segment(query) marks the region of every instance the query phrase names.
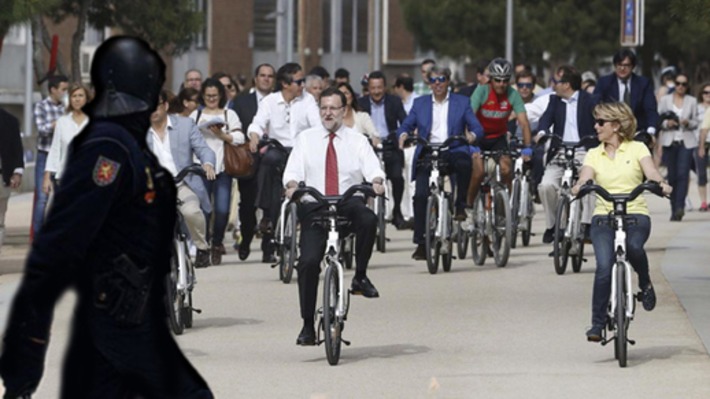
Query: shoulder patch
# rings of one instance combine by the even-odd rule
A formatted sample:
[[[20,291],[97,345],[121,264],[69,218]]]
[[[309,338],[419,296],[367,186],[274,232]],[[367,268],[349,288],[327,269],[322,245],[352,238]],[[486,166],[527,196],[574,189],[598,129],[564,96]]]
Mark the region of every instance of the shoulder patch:
[[[121,164],[103,156],[99,156],[93,170],[92,176],[94,181],[96,185],[102,187],[107,186],[114,182],[119,171],[121,166]]]

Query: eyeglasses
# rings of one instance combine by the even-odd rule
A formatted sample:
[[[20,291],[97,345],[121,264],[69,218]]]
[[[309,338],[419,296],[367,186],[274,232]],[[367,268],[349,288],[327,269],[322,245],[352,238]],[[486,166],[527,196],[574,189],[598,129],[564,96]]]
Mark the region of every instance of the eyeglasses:
[[[527,89],[531,89],[535,86],[534,85],[533,83],[517,83],[517,87],[520,89],[526,88]]]
[[[321,113],[335,112],[343,108],[343,106],[339,107],[325,106],[323,106],[319,108]]]
[[[439,83],[443,83],[447,81],[447,78],[444,76],[439,76],[437,77],[431,77],[428,79],[430,84],[434,84],[438,82]]]
[[[689,86],[689,82],[685,81],[681,82],[677,81],[674,83],[678,86],[683,86],[687,87]]]
[[[305,78],[300,78],[302,79],[294,80],[293,79],[292,84],[295,84],[300,86],[301,85],[305,83]]]
[[[621,69],[629,69],[633,68],[634,65],[630,63],[618,63],[620,64],[616,64],[615,67]]]
[[[603,126],[605,123],[610,122],[609,120],[599,119],[595,119],[595,124],[600,125],[598,126]]]
[[[710,91],[703,91],[702,94],[705,95],[710,95]]]
[[[497,83],[509,83],[509,79],[493,78],[492,80]]]
[[[219,94],[205,94],[204,97],[206,99],[214,99],[219,98]]]

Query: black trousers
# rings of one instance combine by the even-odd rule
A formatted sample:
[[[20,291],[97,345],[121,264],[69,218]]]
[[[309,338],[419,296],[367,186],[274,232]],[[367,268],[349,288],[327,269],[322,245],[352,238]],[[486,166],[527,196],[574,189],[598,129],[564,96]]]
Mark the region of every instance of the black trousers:
[[[241,245],[243,245],[248,248],[254,236],[256,225],[256,202],[258,187],[256,175],[248,178],[237,178],[240,196],[239,211],[240,228],[242,239]]]
[[[262,209],[264,218],[270,221],[274,229],[279,217],[283,188],[282,177],[288,157],[288,155],[276,149],[270,149],[262,156],[257,174],[257,180],[258,192],[256,198],[256,203],[258,207]],[[264,234],[262,237],[262,243],[261,247],[265,256],[271,255],[275,249],[272,242],[273,234]]]
[[[383,143],[383,158],[385,169],[386,178],[391,181],[393,191],[392,196],[394,201],[393,206],[392,216],[395,221],[402,219],[401,204],[404,188],[404,179],[403,175],[404,157],[403,151],[398,148],[398,144],[396,140],[385,140]]]
[[[314,223],[316,218],[324,212],[322,206],[312,203],[305,203],[299,206],[298,217],[301,224],[300,249],[300,256],[298,264],[298,280],[301,315],[304,320],[313,320],[315,314],[320,267],[324,254],[327,241],[328,230],[323,225]],[[372,254],[377,226],[377,218],[373,211],[367,207],[362,197],[353,197],[340,205],[338,215],[345,217],[351,222],[347,232],[355,233],[356,275],[360,276],[365,275],[369,260]]]

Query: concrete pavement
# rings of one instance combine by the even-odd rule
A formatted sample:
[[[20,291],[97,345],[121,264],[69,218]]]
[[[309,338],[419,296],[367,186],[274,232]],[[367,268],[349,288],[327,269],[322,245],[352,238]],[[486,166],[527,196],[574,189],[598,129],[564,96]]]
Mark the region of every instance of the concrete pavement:
[[[300,326],[296,285],[279,283],[277,271],[257,262],[261,254],[255,251],[247,262],[239,262],[232,250],[224,259],[224,265],[199,270],[195,304],[205,312],[195,316],[195,326],[177,340],[220,398],[250,397],[267,398],[568,398],[626,397],[631,398],[710,398],[710,360],[706,347],[710,315],[704,313],[710,298],[710,275],[706,260],[710,252],[704,242],[710,228],[710,214],[690,212],[682,223],[669,223],[667,202],[650,196],[654,230],[647,245],[652,277],[660,300],[653,313],[639,309],[628,334],[639,343],[629,348],[629,366],[622,371],[613,359],[613,347],[587,343],[583,333],[589,324],[593,267],[591,249],[580,274],[555,275],[548,247],[540,244],[541,236],[533,237],[531,247],[513,249],[508,267],[497,268],[489,261],[482,267],[473,266],[471,259],[455,260],[451,272],[428,275],[424,262],[411,262],[411,233],[388,230],[392,238],[386,254],[374,254],[369,274],[382,296],[374,301],[353,296],[344,335],[354,343],[342,349],[341,365],[328,367],[323,347],[303,348],[294,345]],[[73,294],[66,295],[56,310],[46,374],[36,397],[56,397],[62,356],[68,333]],[[0,311],[4,320],[8,302],[21,276],[13,273],[0,276]],[[23,208],[28,202],[18,195],[11,200],[9,213]],[[3,268],[6,254],[23,254],[22,244],[0,254]],[[542,232],[542,216],[538,211],[533,229]]]

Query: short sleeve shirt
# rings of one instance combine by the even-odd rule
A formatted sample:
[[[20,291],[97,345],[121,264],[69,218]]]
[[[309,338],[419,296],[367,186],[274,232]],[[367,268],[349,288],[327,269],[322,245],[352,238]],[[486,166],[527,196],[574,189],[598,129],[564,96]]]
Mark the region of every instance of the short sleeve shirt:
[[[485,85],[478,85],[471,97],[471,105],[474,113],[476,113],[481,106],[488,98],[491,87],[489,83]],[[507,92],[507,98],[516,114],[526,113],[525,105],[519,93],[511,87],[508,87]]]
[[[700,127],[701,131],[703,129],[710,129],[710,110],[706,110],[704,117],[704,118]]]
[[[604,188],[611,194],[624,194],[629,193],[637,186],[643,182],[643,171],[640,164],[640,160],[651,155],[644,143],[633,141],[624,141],[617,150],[614,159],[610,158],[604,148],[604,144],[590,150],[585,157],[584,165],[590,167],[594,170],[596,183]],[[627,214],[649,214],[645,198],[640,196],[633,201],[627,204]],[[613,206],[610,202],[597,198],[594,215],[606,215],[613,211]]]

